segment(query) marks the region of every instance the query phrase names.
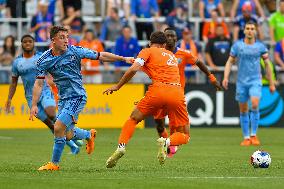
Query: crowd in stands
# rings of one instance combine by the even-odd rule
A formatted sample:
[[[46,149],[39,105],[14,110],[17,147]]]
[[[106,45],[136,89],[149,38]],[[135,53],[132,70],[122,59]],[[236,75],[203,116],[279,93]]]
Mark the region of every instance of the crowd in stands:
[[[37,42],[49,43],[49,30],[52,25],[62,25],[70,30],[70,44],[77,45],[99,51],[107,51],[124,56],[136,56],[140,50],[145,46],[138,42],[144,40],[148,40],[151,33],[155,30],[162,30],[168,27],[175,28],[178,38],[178,47],[189,50],[195,55],[208,64],[213,70],[218,71],[220,66],[224,66],[229,55],[231,45],[235,41],[243,38],[243,32],[245,23],[252,20],[257,26],[257,31],[258,39],[268,41],[267,45],[273,50],[272,58],[275,64],[284,70],[284,0],[186,0],[107,0],[103,1],[97,0],[0,0],[0,18],[28,18],[31,20],[27,23],[23,22],[21,28],[23,34],[28,32],[33,34]],[[17,23],[9,21],[10,35],[3,39],[2,49],[0,49],[0,67],[4,67],[11,66],[13,59],[20,54],[15,45],[15,39],[20,39],[17,35]],[[89,83],[93,82],[100,83],[103,81],[103,76],[99,70],[93,70],[100,65],[107,69],[109,64],[104,64],[98,61],[83,60],[82,65],[82,72],[84,76],[84,82]],[[89,23],[84,20],[88,8],[95,10],[90,16],[102,18],[102,21],[97,23]],[[120,68],[129,65],[123,62],[115,62],[115,79],[121,76]],[[0,69],[0,82],[5,83],[9,82],[9,73]],[[195,33],[195,26],[191,21],[192,18],[200,18],[199,33]],[[28,16],[31,3],[30,1],[34,1],[36,5],[36,10],[33,15]],[[37,46],[37,51],[44,51],[51,46]],[[87,2],[92,6],[83,9],[83,3]],[[115,45],[106,45],[106,42],[111,42]],[[107,5],[101,6],[102,1]],[[158,19],[165,18],[162,22]],[[105,7],[105,11],[101,8]],[[140,21],[146,18],[143,22]]]

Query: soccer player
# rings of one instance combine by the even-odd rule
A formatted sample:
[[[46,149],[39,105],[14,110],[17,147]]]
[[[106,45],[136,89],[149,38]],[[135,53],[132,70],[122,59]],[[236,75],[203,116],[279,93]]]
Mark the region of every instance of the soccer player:
[[[36,63],[39,58],[41,54],[34,50],[34,44],[35,40],[31,35],[27,34],[21,38],[21,42],[23,54],[17,57],[14,61],[12,65],[12,82],[10,86],[8,97],[5,108],[6,112],[9,113],[11,108],[11,102],[16,90],[19,76],[21,77],[24,85],[25,95],[29,108],[31,108],[32,102],[32,92],[35,81],[36,75]],[[37,104],[38,110],[37,118],[47,125],[50,130],[54,133],[54,124],[56,116],[56,104],[52,93],[49,86],[47,85],[46,81],[43,81],[43,91]],[[72,154],[79,154],[79,147],[71,140],[66,143],[71,149]]]
[[[108,62],[119,61],[124,61],[129,62],[134,60],[130,57],[125,58],[106,52],[97,52],[85,48],[73,46],[68,46],[68,30],[60,26],[53,26],[50,31],[50,37],[53,47],[50,49],[44,52],[37,62],[37,78],[34,85],[30,118],[32,120],[34,116],[39,113],[37,105],[44,83],[44,79],[47,73],[50,73],[54,80],[59,92],[58,113],[54,128],[54,143],[52,161],[42,166],[37,170],[59,170],[59,164],[66,140],[86,139],[86,150],[89,155],[94,151],[94,142],[96,135],[96,130],[92,129],[89,131],[81,129],[75,126],[77,120],[80,112],[82,111],[86,103],[87,98],[85,90],[82,83],[81,66],[81,59],[86,58]]]
[[[185,70],[186,64],[189,64],[198,66],[201,71],[205,73],[208,77],[210,81],[215,87],[218,90],[222,90],[222,87],[213,74],[207,69],[206,65],[191,53],[190,51],[181,49],[177,47],[176,48],[177,36],[175,30],[170,28],[166,28],[164,32],[167,38],[166,49],[174,53],[174,54],[178,61],[179,72],[180,76],[180,82],[183,89],[184,89],[185,85]],[[156,124],[157,131],[160,137],[168,138],[168,134],[167,131],[165,127],[165,123],[164,119],[167,114],[168,113],[163,110],[161,110],[157,112],[157,113],[154,117]],[[175,146],[170,146],[168,150],[168,157],[170,157],[174,154],[176,153],[177,147]]]
[[[240,145],[243,146],[256,145],[260,145],[260,141],[257,137],[257,132],[260,116],[258,107],[262,89],[261,74],[260,59],[261,57],[264,61],[269,81],[269,87],[271,92],[275,92],[275,86],[273,81],[272,74],[269,64],[268,51],[264,44],[256,40],[256,25],[252,22],[247,22],[245,25],[245,31],[244,29],[245,38],[234,43],[231,49],[230,56],[225,66],[224,74],[224,78],[222,83],[224,88],[227,90],[230,71],[233,63],[238,62],[238,68],[236,88],[236,95],[235,99],[239,102],[240,116],[240,122],[244,139]],[[252,109],[249,116],[248,109],[248,103],[249,99],[251,101]],[[251,131],[249,131],[249,125],[251,125]]]
[[[111,155],[107,161],[107,168],[111,168],[115,166],[120,158],[125,154],[126,150],[125,151],[126,146],[133,134],[137,124],[147,116],[155,115],[158,110],[162,109],[166,109],[169,116],[170,124],[170,129],[173,134],[168,138],[164,138],[162,137],[157,140],[159,145],[158,159],[160,164],[164,164],[166,157],[168,146],[172,145],[176,146],[184,144],[187,144],[190,138],[189,133],[189,120],[185,100],[184,92],[181,86],[178,64],[178,60],[171,51],[169,51],[164,48],[167,42],[167,38],[163,32],[158,31],[151,34],[150,41],[150,48],[146,48],[141,50],[135,61],[132,65],[126,72],[117,85],[110,88],[103,92],[105,94],[112,94],[113,92],[118,90],[134,76],[138,70],[142,70],[152,79],[152,83],[145,95],[140,101],[134,109],[129,118],[125,123],[123,127],[119,138],[117,150]]]

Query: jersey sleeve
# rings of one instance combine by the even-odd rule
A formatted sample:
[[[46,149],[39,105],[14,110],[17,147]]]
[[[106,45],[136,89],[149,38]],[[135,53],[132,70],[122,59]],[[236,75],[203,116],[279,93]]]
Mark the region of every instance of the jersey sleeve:
[[[99,52],[91,50],[92,49],[85,48],[78,46],[73,46],[73,48],[75,51],[77,56],[81,57],[79,58],[82,59],[84,58],[96,60],[99,59]]]
[[[17,68],[17,63],[15,59],[12,64],[12,76],[15,77],[19,77],[19,72]]]
[[[235,57],[239,56],[238,55],[238,42],[236,42],[236,44],[235,42],[231,48],[230,55],[230,56]]]
[[[186,50],[179,49],[177,52],[177,53],[182,55],[182,56],[186,58],[186,64],[195,65],[198,60],[198,57],[194,56],[190,51]]]
[[[39,59],[36,64],[37,72],[36,78],[39,79],[44,79],[47,74],[47,70],[45,61],[44,54],[39,58]]]
[[[148,47],[147,49],[145,49],[141,50],[136,59],[135,62],[139,63],[141,66],[144,66],[147,61],[148,60],[150,56],[150,51]]]
[[[264,60],[268,58],[269,57],[268,52],[268,50],[266,46],[262,43],[259,44],[261,44],[260,47],[260,52],[261,56]]]

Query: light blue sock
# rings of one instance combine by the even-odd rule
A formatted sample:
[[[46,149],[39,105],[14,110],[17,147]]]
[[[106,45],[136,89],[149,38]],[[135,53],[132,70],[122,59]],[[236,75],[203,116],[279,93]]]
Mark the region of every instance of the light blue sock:
[[[78,148],[78,147],[73,140],[68,140],[70,141],[66,141],[66,145],[70,147],[72,152],[73,151],[77,148]]]
[[[256,136],[259,124],[260,114],[259,115],[259,111],[258,109],[256,110],[251,110],[250,115],[251,131],[251,136]]]
[[[248,112],[244,112],[246,113],[240,113],[240,122],[242,130],[243,136],[245,139],[250,138],[249,131],[249,117]]]
[[[74,135],[72,139],[72,140],[76,140],[89,139],[91,136],[91,132],[83,129],[81,129],[77,127],[75,127],[74,130]]]
[[[62,153],[64,149],[64,147],[66,143],[66,137],[55,137],[54,142],[53,152],[52,157],[52,161],[53,163],[58,164],[60,161]]]

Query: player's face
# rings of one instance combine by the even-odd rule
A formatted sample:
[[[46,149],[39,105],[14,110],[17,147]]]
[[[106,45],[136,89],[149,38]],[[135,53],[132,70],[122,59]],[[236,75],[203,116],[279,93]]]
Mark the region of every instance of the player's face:
[[[65,51],[67,49],[68,45],[68,39],[69,37],[68,32],[63,31],[59,31],[53,39],[53,47],[58,50],[63,51]]]
[[[247,24],[245,27],[244,33],[246,38],[250,39],[255,38],[256,32],[256,30],[255,25],[251,24]]]
[[[170,48],[175,46],[176,45],[177,37],[176,32],[172,30],[167,30],[166,32],[165,30],[166,39],[167,37],[167,42],[166,46],[170,47]]]
[[[22,44],[22,48],[24,52],[30,52],[34,50],[34,42],[32,38],[28,37],[27,37],[23,39]]]

